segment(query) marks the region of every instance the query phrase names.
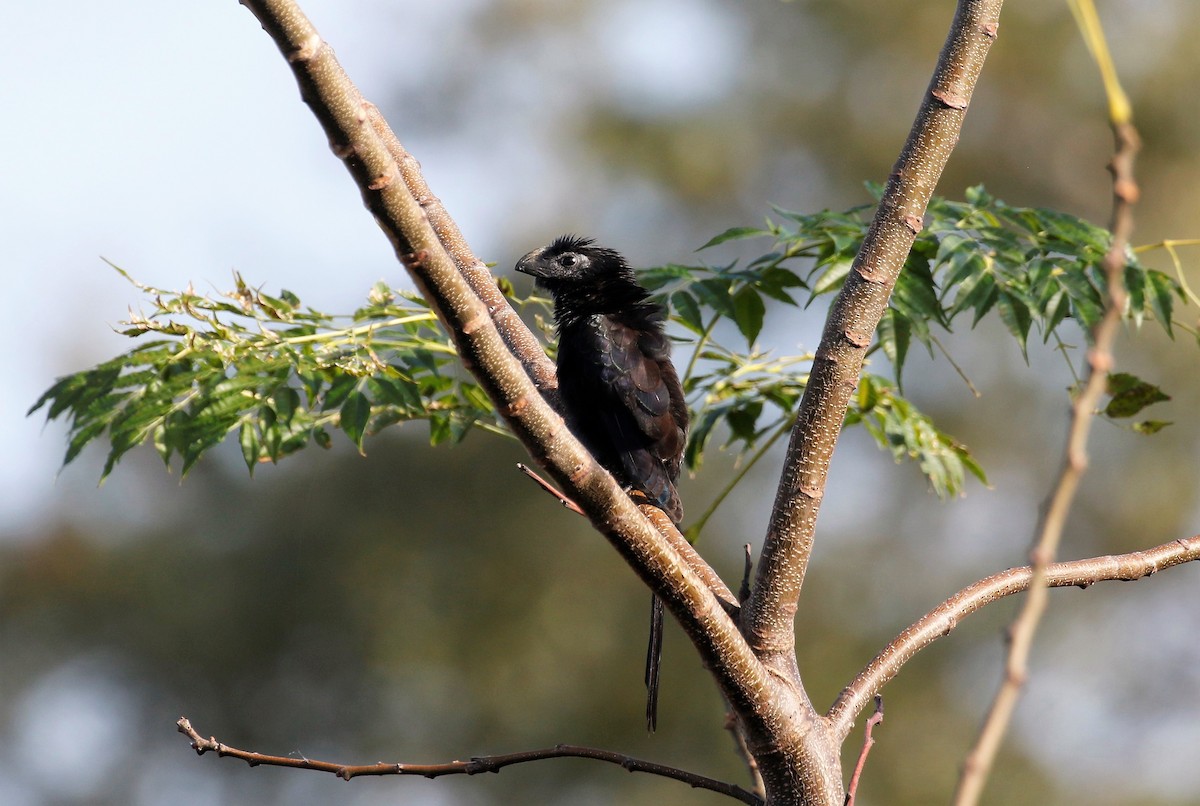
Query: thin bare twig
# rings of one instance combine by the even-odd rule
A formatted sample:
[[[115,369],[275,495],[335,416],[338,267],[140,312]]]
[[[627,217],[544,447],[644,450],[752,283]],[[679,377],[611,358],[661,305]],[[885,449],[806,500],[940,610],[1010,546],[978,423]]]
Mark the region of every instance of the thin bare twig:
[[[743,548],[744,552],[744,569],[742,581],[738,593],[739,603],[743,603],[749,598],[751,591],[751,580],[753,569],[753,560],[752,545],[749,543],[745,543]]]
[[[746,765],[748,773],[752,782],[752,791],[757,795],[765,799],[766,795],[765,786],[757,760],[751,752],[746,741],[745,733],[741,728],[733,711],[729,710],[726,714],[724,726],[733,738],[735,749]]]
[[[849,734],[855,720],[877,692],[918,652],[953,631],[964,618],[1001,598],[1029,590],[1033,570],[1027,566],[1000,572],[970,585],[949,598],[908,627],[886,646],[855,678],[851,685],[844,689],[826,715],[836,739],[840,742]],[[1175,566],[1200,560],[1200,534],[1164,544],[1150,549],[1118,555],[1109,555],[1052,564],[1046,568],[1045,584],[1051,587],[1077,587],[1083,589],[1102,581],[1134,581]]]
[[[1113,364],[1112,348],[1128,301],[1123,277],[1133,228],[1132,208],[1139,194],[1132,167],[1141,142],[1131,121],[1131,108],[1119,86],[1091,0],[1075,0],[1072,5],[1090,48],[1098,63],[1109,95],[1110,120],[1115,138],[1115,153],[1109,167],[1113,177],[1112,242],[1103,262],[1106,276],[1105,313],[1093,328],[1086,381],[1074,402],[1063,467],[1046,504],[1031,555],[1032,576],[1027,597],[1009,632],[1009,645],[1003,677],[975,743],[964,761],[954,801],[957,806],[971,806],[978,803],[1026,679],[1033,639],[1048,602],[1047,569],[1055,558],[1074,495],[1087,468],[1087,442],[1094,414],[1107,387],[1108,376]]]
[[[414,775],[431,779],[447,775],[461,774],[498,773],[502,768],[518,764],[556,758],[584,758],[602,761],[620,766],[630,772],[642,772],[682,782],[692,787],[715,792],[753,806],[758,806],[763,802],[759,797],[741,787],[676,768],[596,748],[562,744],[549,748],[498,755],[474,757],[466,761],[455,761],[437,764],[380,763],[361,765],[349,765],[300,757],[274,756],[234,748],[211,737],[205,738],[196,731],[185,716],[177,720],[178,731],[189,738],[198,755],[213,751],[219,756],[241,759],[252,766],[264,765],[297,768],[331,773],[347,781],[359,776]]]
[[[876,694],[875,699],[876,710],[866,723],[864,733],[864,740],[847,792],[845,806],[854,806],[858,786],[864,766],[870,751],[874,744],[873,731],[874,727],[882,722],[884,717],[882,695]]]
[[[549,482],[544,479],[538,474],[526,465],[522,463],[517,463],[517,468],[549,494],[558,500],[564,507],[578,515],[586,517],[586,513],[573,501],[562,493]]]

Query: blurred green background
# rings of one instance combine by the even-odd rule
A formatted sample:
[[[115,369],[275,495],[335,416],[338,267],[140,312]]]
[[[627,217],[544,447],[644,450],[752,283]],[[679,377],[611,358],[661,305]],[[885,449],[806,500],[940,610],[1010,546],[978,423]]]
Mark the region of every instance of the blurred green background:
[[[430,762],[569,742],[597,745],[741,782],[719,699],[679,630],[669,629],[659,733],[646,736],[641,715],[646,593],[607,545],[517,474],[518,445],[479,433],[454,449],[428,449],[422,426],[394,429],[367,442],[365,459],[346,446],[308,451],[248,478],[235,448],[206,459],[181,483],[147,450],[135,452],[97,489],[102,453],[91,450],[56,477],[63,429],[22,415],[55,376],[111,356],[128,345],[110,330],[138,294],[98,259],[101,254],[155,286],[226,289],[234,269],[272,292],[284,285],[322,309],[351,311],[377,279],[408,285],[268,39],[237,3],[121,4],[6,5],[0,102],[10,121],[0,155],[0,233],[5,244],[3,462],[0,501],[0,804],[720,803],[719,797],[588,761],[551,761],[475,778],[354,780],[194,756],[172,725],[179,715],[236,747],[333,760]],[[517,256],[565,231],[593,235],[640,265],[693,260],[692,250],[726,226],[759,223],[772,204],[806,211],[865,202],[862,180],[883,181],[909,128],[953,10],[953,3],[467,0],[445,3],[311,0],[303,5],[367,96],[379,104],[478,253],[506,275]],[[1032,346],[1028,363],[997,326],[943,338],[984,396],[976,401],[948,364],[917,355],[906,370],[906,393],[976,452],[995,486],[940,504],[912,466],[896,466],[860,433],[847,433],[835,460],[798,624],[802,672],[821,708],[890,637],[953,591],[990,572],[1023,562],[1041,498],[1058,468],[1070,372],[1052,349]],[[1199,804],[1200,568],[1185,567],[1133,585],[1056,592],[1035,652],[1033,674],[987,797],[994,804]],[[1055,207],[1103,224],[1109,211],[1108,137],[1099,82],[1064,3],[1010,3],[940,193],[954,197],[976,182],[1012,204]],[[1197,351],[1186,333],[1173,343],[1151,329],[1122,339],[1117,360],[1175,396],[1153,415],[1177,423],[1153,439],[1097,422],[1090,469],[1061,551],[1072,558],[1151,546],[1200,530]],[[1144,140],[1137,243],[1200,236],[1199,6],[1189,0],[1098,3]],[[999,674],[1009,602],[974,617],[917,659],[885,690],[887,713],[860,792],[864,805],[944,802]],[[742,543],[760,544],[779,466],[778,454],[757,466],[706,531],[701,549],[732,584],[740,577]],[[816,346],[823,310],[772,311],[762,342],[792,351]],[[699,514],[732,467],[716,455],[681,490],[691,514]],[[1185,252],[1191,283],[1200,284],[1196,251]]]

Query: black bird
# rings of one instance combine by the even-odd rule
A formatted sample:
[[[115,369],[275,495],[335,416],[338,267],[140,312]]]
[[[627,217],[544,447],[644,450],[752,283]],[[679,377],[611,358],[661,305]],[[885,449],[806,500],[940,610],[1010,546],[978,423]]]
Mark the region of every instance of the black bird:
[[[678,375],[670,359],[670,343],[664,332],[665,312],[638,283],[631,268],[617,251],[596,246],[592,240],[566,234],[543,248],[532,251],[519,260],[515,270],[531,275],[553,298],[558,337],[557,372],[567,425],[597,460],[626,488],[663,510],[678,525],[684,512],[676,489],[688,428],[688,412]],[[646,671],[648,728],[656,728],[659,669],[662,644],[662,602],[655,597],[652,604],[652,621]]]

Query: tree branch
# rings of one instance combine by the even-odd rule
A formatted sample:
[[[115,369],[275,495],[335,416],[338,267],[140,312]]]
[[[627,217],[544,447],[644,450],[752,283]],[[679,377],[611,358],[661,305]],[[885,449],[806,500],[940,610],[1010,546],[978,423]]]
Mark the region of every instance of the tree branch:
[[[889,180],[875,216],[844,285],[831,309],[792,432],[750,602],[743,612],[744,629],[753,648],[777,672],[790,675],[794,654],[794,617],[812,546],[816,519],[824,491],[830,460],[869,345],[921,223],[925,209],[959,136],[963,120],[987,52],[996,37],[1002,0],[960,0],[949,34],[913,126]]]
[[[738,786],[676,768],[596,748],[561,744],[550,748],[498,755],[474,757],[466,761],[455,761],[437,764],[380,763],[363,765],[348,765],[299,757],[268,755],[227,746],[213,737],[203,738],[185,716],[177,720],[178,731],[189,738],[198,755],[213,751],[220,757],[230,757],[244,760],[251,766],[267,765],[305,769],[330,773],[347,781],[360,776],[413,775],[431,779],[448,775],[462,774],[497,773],[505,767],[523,763],[559,758],[584,758],[602,761],[620,766],[630,772],[642,772],[682,782],[692,787],[715,792],[753,806],[761,806],[762,800],[754,794]]]
[[[1056,556],[1071,504],[1088,465],[1087,442],[1093,417],[1107,388],[1109,373],[1114,363],[1112,348],[1129,300],[1123,277],[1133,230],[1132,208],[1139,194],[1133,171],[1134,162],[1141,141],[1132,123],[1129,104],[1116,82],[1110,63],[1095,52],[1096,40],[1103,43],[1093,7],[1089,1],[1096,37],[1089,40],[1109,87],[1111,123],[1115,140],[1115,154],[1109,166],[1113,177],[1111,230],[1114,238],[1104,259],[1107,295],[1104,314],[1092,330],[1092,346],[1088,353],[1088,377],[1073,403],[1063,467],[1047,501],[1038,534],[1031,552],[1032,578],[1024,605],[1011,626],[1004,675],[975,742],[964,763],[953,803],[968,806],[978,803],[1027,676],[1028,660],[1037,629],[1047,604],[1046,569]],[[1113,102],[1114,87],[1121,103]]]
[[[404,147],[375,106],[363,100],[369,122],[398,167],[400,175],[413,198],[420,204],[439,239],[461,274],[485,306],[501,337],[512,353],[519,359],[541,393],[556,410],[561,410],[561,402],[558,395],[556,369],[553,363],[547,356],[536,336],[529,330],[501,292],[485,263],[474,255],[457,225],[440,201],[432,192],[422,174],[418,162]]]
[[[445,324],[467,369],[476,376],[499,412],[528,450],[676,617],[742,722],[759,735],[767,735],[773,725],[786,724],[795,705],[753,654],[711,583],[715,575],[705,579],[692,568],[700,556],[681,557],[683,547],[662,536],[576,439],[541,394],[498,330],[492,313],[460,271],[451,255],[455,245],[442,242],[455,234],[446,220],[433,224],[440,211],[431,194],[416,198],[403,177],[417,176],[415,163],[404,154],[373,106],[364,101],[312,24],[291,0],[241,0],[257,17],[288,60],[305,100],[323,126],[336,155],[342,159],[360,187],[365,203],[393,244],[417,286]]]
[[[839,744],[848,735],[857,717],[889,680],[918,652],[953,631],[965,617],[1000,599],[1029,589],[1033,575],[1032,569],[1026,566],[997,573],[964,588],[908,627],[886,646],[855,678],[842,692],[825,715]],[[1200,534],[1141,551],[1050,564],[1045,570],[1045,584],[1049,587],[1076,587],[1084,589],[1103,581],[1135,581],[1177,565],[1200,560]]]
[[[953,149],[987,53],[997,34],[1001,0],[959,0],[953,21],[920,108],[847,279],[832,306],[796,416],[750,599],[743,605],[741,627],[752,649],[780,682],[792,688],[802,729],[791,736],[746,734],[751,751],[759,760],[772,757],[803,759],[803,769],[762,765],[768,794],[788,791],[795,802],[839,804],[844,797],[838,744],[813,709],[800,680],[795,651],[795,612],[812,549],[816,518],[824,492],[830,461],[870,342],[921,224],[925,209]]]
[[[884,717],[882,696],[876,693],[875,698],[876,709],[865,725],[863,744],[847,790],[845,806],[855,806],[858,785],[869,753],[875,742],[873,735],[873,728],[882,722]]]

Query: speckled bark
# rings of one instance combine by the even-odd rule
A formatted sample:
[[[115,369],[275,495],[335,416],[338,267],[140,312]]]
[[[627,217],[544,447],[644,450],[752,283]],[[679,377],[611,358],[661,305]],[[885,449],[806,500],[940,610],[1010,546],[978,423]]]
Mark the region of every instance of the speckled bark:
[[[738,719],[765,782],[768,805],[839,806],[843,800],[838,737],[829,722],[816,714],[800,682],[795,655],[792,623],[829,461],[865,351],[920,222],[920,217],[957,136],[965,108],[994,30],[1001,2],[963,0],[930,90],[853,271],[830,316],[796,426],[752,597],[738,624],[735,607],[702,559],[665,539],[573,437],[538,388],[551,394],[554,387],[541,348],[499,296],[484,266],[470,254],[457,228],[425,185],[416,166],[371,105],[360,96],[312,25],[291,0],[243,0],[287,57],[303,94],[404,264],[453,337],[464,362],[533,457],[542,464],[681,623]]]
[[[883,198],[841,292],[831,309],[791,437],[751,599],[742,616],[751,645],[770,666],[789,673],[794,655],[794,615],[812,547],[813,535],[833,452],[869,345],[916,235],[920,230],[925,209],[957,140],[975,83],[987,52],[996,35],[1001,0],[966,0],[960,2],[953,26],[907,142],[889,178]]]
[[[861,372],[864,357],[920,226],[925,209],[958,138],[967,108],[986,55],[996,36],[1002,0],[960,0],[951,30],[909,136],[886,185],[885,192],[847,280],[831,308],[792,433],[751,596],[742,611],[742,628],[753,650],[776,676],[800,684],[796,663],[795,614],[813,544],[816,520],[825,489],[831,458]],[[841,803],[840,764],[836,751],[845,735],[834,735],[824,723],[821,729],[807,732],[793,751],[811,765],[830,765],[831,769],[810,772],[811,780],[839,780],[837,788],[814,792],[769,772],[769,747],[755,751],[768,783],[768,804]]]
[[[550,472],[632,567],[662,598],[690,637],[733,708],[762,734],[769,724],[784,724],[788,698],[776,696],[771,677],[750,651],[730,614],[729,592],[709,583],[716,577],[707,566],[694,569],[690,563],[703,563],[694,552],[686,558],[640,513],[633,502],[581,446],[537,388],[500,333],[491,312],[460,271],[428,215],[428,199],[418,200],[402,177],[393,136],[381,136],[376,110],[363,100],[339,66],[332,51],[292,1],[243,0],[279,46],[293,69],[303,96],[326,131],[333,150],[345,163],[362,191],[364,201],[394,245],[411,276],[446,325],[467,368],[473,372],[530,454]]]

